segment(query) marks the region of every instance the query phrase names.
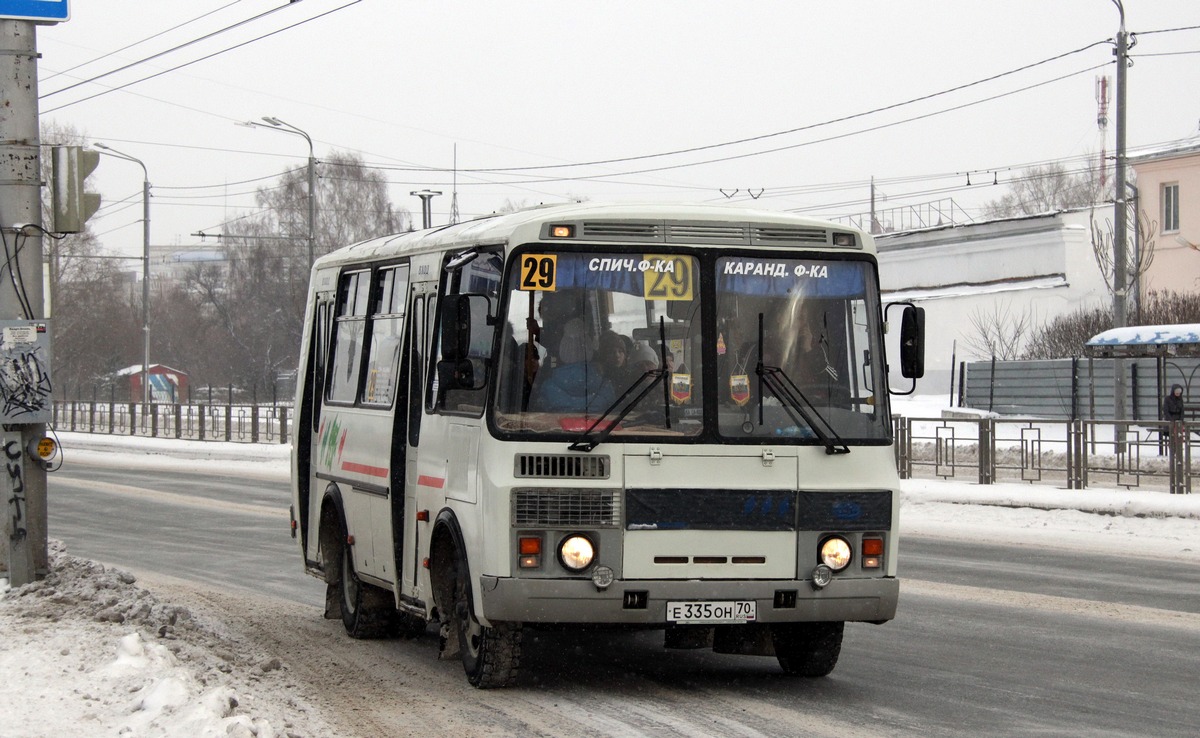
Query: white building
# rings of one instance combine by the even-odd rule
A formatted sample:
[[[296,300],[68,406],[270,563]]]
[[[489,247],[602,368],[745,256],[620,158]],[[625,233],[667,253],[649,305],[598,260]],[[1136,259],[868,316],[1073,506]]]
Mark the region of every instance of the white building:
[[[990,359],[969,348],[969,340],[979,334],[972,321],[1006,315],[1015,320],[1027,315],[1035,326],[1076,310],[1108,305],[1112,301],[1092,250],[1089,220],[1090,208],[964,225],[955,225],[877,236],[881,284],[885,302],[909,300],[926,309],[926,378],[917,385],[922,393],[949,392],[954,362]],[[1096,209],[1096,219],[1111,218],[1111,207]]]

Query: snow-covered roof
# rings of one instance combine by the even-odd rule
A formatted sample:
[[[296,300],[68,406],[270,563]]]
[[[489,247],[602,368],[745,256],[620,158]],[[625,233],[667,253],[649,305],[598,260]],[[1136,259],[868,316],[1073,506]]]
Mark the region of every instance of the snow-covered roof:
[[[1171,325],[1138,326],[1110,329],[1094,336],[1086,343],[1089,355],[1155,355],[1165,353],[1175,353],[1182,348],[1190,348],[1193,352],[1200,348],[1200,324],[1175,324]]]
[[[1130,156],[1128,160],[1131,165],[1139,164],[1157,160],[1178,158],[1200,154],[1200,139],[1194,137],[1184,140],[1171,142],[1165,145],[1145,150]]]
[[[153,363],[148,365],[148,370],[152,372],[163,373],[172,373],[186,376],[187,372],[159,364]],[[114,372],[114,376],[129,376],[139,374],[144,370],[142,364],[136,364]]]

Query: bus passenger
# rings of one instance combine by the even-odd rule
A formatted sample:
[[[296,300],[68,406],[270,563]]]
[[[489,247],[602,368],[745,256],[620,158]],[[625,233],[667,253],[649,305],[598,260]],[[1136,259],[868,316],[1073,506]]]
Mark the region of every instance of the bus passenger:
[[[615,397],[611,382],[607,379],[597,364],[590,361],[596,350],[596,339],[587,330],[582,320],[574,318],[567,322],[563,328],[557,354],[559,364],[551,371],[540,371],[535,379],[530,397],[529,410],[536,412],[565,412],[602,413],[613,401]]]
[[[628,344],[623,336],[611,330],[607,330],[599,336],[596,360],[607,379],[618,389],[627,384],[626,378],[629,372],[628,355],[629,351]]]
[[[637,342],[635,346],[629,361],[631,369],[631,373],[634,378],[641,377],[645,372],[658,369],[659,363],[659,359],[658,355],[653,348],[646,343],[642,342]]]

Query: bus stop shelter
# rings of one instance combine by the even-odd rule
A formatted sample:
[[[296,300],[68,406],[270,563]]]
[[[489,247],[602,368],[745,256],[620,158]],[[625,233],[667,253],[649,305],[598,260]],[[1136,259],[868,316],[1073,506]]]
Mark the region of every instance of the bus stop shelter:
[[[1162,398],[1170,385],[1168,371],[1175,357],[1200,358],[1200,324],[1174,324],[1169,325],[1137,326],[1111,329],[1095,335],[1085,344],[1084,355],[1089,361],[1089,369],[1094,358],[1130,359],[1155,358],[1156,370],[1157,397]],[[1175,365],[1179,372],[1184,386],[1190,391],[1191,380],[1196,368],[1186,373],[1182,367]],[[1094,406],[1095,388],[1093,379],[1089,385]]]

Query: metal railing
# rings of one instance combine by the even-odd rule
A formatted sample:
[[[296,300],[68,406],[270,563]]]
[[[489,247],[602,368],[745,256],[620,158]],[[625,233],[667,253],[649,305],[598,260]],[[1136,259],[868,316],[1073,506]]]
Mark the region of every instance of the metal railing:
[[[91,433],[212,441],[259,443],[287,443],[289,438],[290,407],[285,405],[197,404],[91,402],[81,401],[55,401],[53,405],[52,426],[58,430]]]
[[[1027,418],[933,418],[895,417],[897,465],[901,478],[969,479],[978,484],[1005,482],[1045,483],[1077,490],[1090,486],[1156,489],[1185,494],[1192,492],[1194,481],[1200,473],[1192,463],[1192,446],[1200,440],[1200,429],[1185,423],[1079,420],[1051,420]]]
[[[1168,490],[1172,493],[1190,494],[1200,473],[1193,461],[1193,445],[1200,442],[1200,425],[1184,423],[1014,418],[923,418],[894,416],[895,458],[901,479],[934,478],[989,484],[1000,482],[1043,483],[1077,490],[1092,486]],[[59,430],[135,436],[255,443],[287,443],[291,407],[283,405],[159,404],[57,401],[53,405],[53,426]]]

